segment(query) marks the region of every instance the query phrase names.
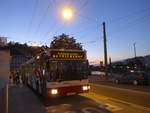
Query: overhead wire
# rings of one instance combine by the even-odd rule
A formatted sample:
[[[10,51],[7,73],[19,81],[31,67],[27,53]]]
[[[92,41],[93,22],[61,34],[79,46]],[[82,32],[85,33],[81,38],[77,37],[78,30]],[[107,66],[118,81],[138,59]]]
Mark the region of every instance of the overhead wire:
[[[150,19],[150,15],[147,15],[139,18],[138,18],[131,22],[128,22],[128,25],[130,26],[126,26],[119,29],[119,31],[114,35],[113,33],[113,36],[109,36],[109,37],[113,37],[116,36],[114,37],[121,35],[123,31],[128,31],[128,30],[133,28],[137,26],[137,25],[144,24],[142,23],[147,22],[145,21],[143,22],[144,21],[142,20],[147,19],[148,22]],[[111,43],[110,42],[110,40],[107,38],[108,43]],[[108,46],[108,50],[110,50],[110,47]],[[143,21],[141,22],[139,21]],[[107,44],[109,45],[111,44],[109,44]]]
[[[63,23],[64,24],[57,29],[55,31],[52,36],[54,36],[58,33],[57,32],[62,30],[66,24],[66,23],[67,22]],[[86,0],[82,5],[80,8],[80,11],[87,5],[88,1],[89,0]],[[45,37],[48,33],[48,32],[44,35]],[[77,14],[76,11],[75,14]],[[72,0],[72,2],[73,2],[73,1]]]
[[[50,4],[52,7],[56,7],[53,5],[55,5],[55,1],[53,0],[48,0],[48,4],[45,11],[44,12],[44,13],[38,24],[36,29],[35,30],[34,34],[36,34],[40,28],[42,24],[44,21],[44,20],[46,17],[48,13],[49,8],[50,10]],[[47,33],[46,32],[46,34],[47,34]],[[45,35],[44,34],[44,36],[45,36]]]
[[[31,19],[28,26],[27,33],[25,34],[29,34],[31,26],[32,26],[34,19],[37,9],[37,8],[39,1],[40,0],[35,0],[35,4],[33,10],[31,17]]]
[[[141,17],[134,20],[134,22],[128,22],[128,26],[122,26],[124,27],[120,28],[119,33],[116,33],[116,35],[120,34],[122,31],[126,30],[127,32],[127,30],[132,28],[135,27],[135,26],[143,23],[147,21],[146,20],[148,21],[150,19],[150,15],[146,15],[146,16]],[[147,19],[144,21],[142,20]]]
[[[126,18],[133,16],[142,12],[142,13],[148,11],[150,11],[150,7],[140,10],[137,11],[126,15],[125,16],[121,16],[117,18],[113,19],[108,19],[110,20],[106,19],[108,20],[104,20],[109,23],[114,23],[120,21],[120,20],[124,20]],[[97,23],[97,20],[94,19],[89,17],[90,16],[85,15],[87,16],[80,14],[78,14],[79,16],[87,20],[88,20],[93,23]]]
[[[45,12],[40,20],[40,21],[37,28],[36,27],[35,33],[37,33],[43,21],[47,15],[48,11],[50,7],[50,4],[48,4],[48,5]]]
[[[112,20],[110,19],[111,20],[107,22],[114,23],[124,19],[138,14],[141,13],[148,11],[150,11],[150,7],[147,8],[145,8],[141,10],[136,11],[127,15],[118,17],[119,18],[113,19]]]
[[[145,9],[132,13],[131,14],[120,17],[115,20],[114,20],[110,22],[115,22],[115,21],[124,19],[124,16],[126,18],[132,16],[136,14],[138,14],[142,12],[149,11],[150,9],[150,8],[145,8]],[[131,22],[130,25],[132,24]],[[83,31],[82,32],[83,34]],[[87,32],[87,31],[86,30],[86,32]],[[78,31],[78,33],[79,33],[79,32]],[[83,37],[84,37],[84,36],[83,35]]]
[[[114,23],[115,21],[119,21],[131,16],[135,15],[141,12],[144,12],[150,9],[150,8],[146,8],[144,9],[133,13],[123,16],[116,18],[118,19],[112,20],[111,19],[111,23]],[[88,19],[86,20],[93,20],[91,22],[94,22],[95,23],[97,21],[93,21],[94,20],[91,18],[87,18],[89,17],[84,16],[80,13],[78,14],[77,12],[76,14],[83,18]],[[55,32],[54,34],[55,34],[59,31],[64,28],[64,24],[63,26],[58,28]],[[83,6],[84,7],[87,5],[88,1],[86,1]],[[78,33],[82,32],[83,34],[83,30],[78,32],[76,33]],[[86,28],[85,31],[87,32]],[[48,33],[47,31],[46,36]],[[82,9],[82,8],[81,7],[81,9]],[[88,29],[89,29],[89,28],[88,27]]]
[[[86,0],[79,9],[80,13],[82,9],[83,11],[83,8],[87,5],[88,1],[89,0]],[[66,23],[66,22],[61,26],[63,27],[61,27],[57,30],[56,30],[54,34],[55,34],[60,30],[63,28],[64,28],[64,27]],[[75,15],[78,14],[76,10],[74,13]]]
[[[50,35],[50,31],[52,30],[53,27],[53,30],[55,25],[56,27],[57,21],[56,23],[56,18],[55,20],[52,24],[50,28],[47,32],[44,33],[42,37],[45,38],[49,33]],[[56,7],[58,3],[57,4],[55,0],[50,0],[51,3],[53,8],[55,8]],[[51,39],[47,39],[45,43],[49,40]],[[54,32],[52,36],[55,34]],[[55,30],[55,32],[56,32],[56,31]]]

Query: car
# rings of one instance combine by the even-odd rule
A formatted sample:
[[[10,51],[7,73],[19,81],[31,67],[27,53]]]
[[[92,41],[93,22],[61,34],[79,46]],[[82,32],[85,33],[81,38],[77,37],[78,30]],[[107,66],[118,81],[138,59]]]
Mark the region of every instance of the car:
[[[150,74],[149,73],[141,72],[128,72],[130,73],[126,73],[114,79],[114,81],[116,84],[123,83],[129,83],[135,85],[146,85],[150,84]]]

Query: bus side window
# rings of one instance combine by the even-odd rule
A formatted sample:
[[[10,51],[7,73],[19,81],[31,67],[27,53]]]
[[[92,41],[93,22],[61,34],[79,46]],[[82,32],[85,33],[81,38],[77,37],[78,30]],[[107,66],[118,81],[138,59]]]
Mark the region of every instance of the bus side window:
[[[44,68],[42,72],[43,76],[45,75],[45,70]]]
[[[46,64],[46,69],[49,73],[50,69],[50,64],[49,63],[51,62],[47,61]]]

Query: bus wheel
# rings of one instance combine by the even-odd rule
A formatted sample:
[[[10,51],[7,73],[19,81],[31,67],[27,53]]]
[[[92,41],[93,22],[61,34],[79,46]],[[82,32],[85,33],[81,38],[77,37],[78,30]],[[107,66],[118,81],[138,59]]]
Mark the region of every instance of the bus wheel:
[[[44,97],[43,98],[43,103],[45,106],[49,106],[50,104],[50,100],[48,98]]]
[[[36,83],[36,90],[37,94],[40,94],[40,87],[39,83]]]

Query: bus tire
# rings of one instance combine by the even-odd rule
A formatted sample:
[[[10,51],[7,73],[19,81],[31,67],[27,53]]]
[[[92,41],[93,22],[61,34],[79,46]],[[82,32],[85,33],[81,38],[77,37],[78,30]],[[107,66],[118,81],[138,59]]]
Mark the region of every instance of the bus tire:
[[[38,92],[41,96],[42,94],[42,88],[41,84],[38,83]]]

